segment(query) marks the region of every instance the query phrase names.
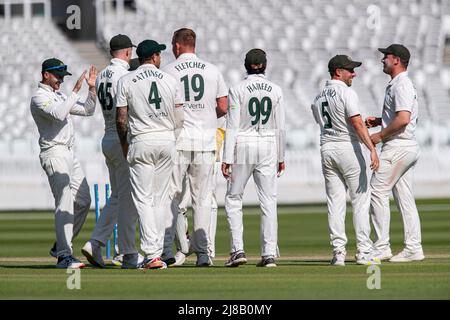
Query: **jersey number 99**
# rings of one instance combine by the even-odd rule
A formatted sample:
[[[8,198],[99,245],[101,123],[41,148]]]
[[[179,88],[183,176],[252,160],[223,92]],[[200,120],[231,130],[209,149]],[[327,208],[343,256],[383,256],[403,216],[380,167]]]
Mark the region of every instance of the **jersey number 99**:
[[[266,124],[269,119],[271,113],[272,107],[272,102],[270,98],[268,97],[263,97],[260,102],[257,97],[252,97],[249,101],[248,107],[249,113],[252,117],[255,117],[250,124],[255,125],[260,121],[262,115],[263,118],[262,121],[262,125]]]

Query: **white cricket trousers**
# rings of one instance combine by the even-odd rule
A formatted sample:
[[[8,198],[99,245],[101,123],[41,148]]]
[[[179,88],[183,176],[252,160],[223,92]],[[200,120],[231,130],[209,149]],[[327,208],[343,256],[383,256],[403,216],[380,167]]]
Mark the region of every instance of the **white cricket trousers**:
[[[169,140],[143,140],[131,143],[129,147],[128,157],[128,161],[130,165],[130,174],[132,195],[133,201],[138,212],[141,238],[141,249],[149,260],[162,256],[164,242],[165,226],[165,221],[170,214],[169,189],[169,183],[173,168],[173,159],[175,151],[175,141]]]
[[[415,202],[413,191],[413,169],[419,158],[420,154],[420,149],[418,145],[412,146],[393,146],[383,145],[380,156],[380,166],[378,171],[374,173],[371,180],[372,194],[371,205],[372,223],[373,221],[376,236],[374,248],[381,251],[390,250],[390,240],[389,236],[390,222],[390,212],[389,197],[392,190],[395,201],[402,217],[404,229],[404,240],[405,248],[412,252],[422,252],[420,219]]]
[[[210,242],[211,212],[213,175],[215,160],[215,151],[189,151],[179,150],[177,153],[177,159],[175,164],[171,181],[171,205],[172,215],[166,222],[166,235],[164,253],[165,257],[173,257],[172,249],[180,207],[180,204],[183,200],[183,180],[187,178],[187,184],[186,189],[190,190],[193,213],[193,233],[190,240],[194,251],[199,255],[209,255],[208,247]]]
[[[83,171],[78,160],[73,154],[73,150],[63,146],[56,146],[40,154],[40,159],[41,165],[47,175],[49,182],[55,201],[55,219],[56,241],[57,257],[64,257],[73,254],[72,247],[72,241],[79,233],[84,223],[90,208],[91,200],[89,186]]]
[[[228,180],[225,201],[225,209],[231,233],[231,252],[244,251],[242,199],[247,182],[252,174],[255,183],[260,203],[261,213],[260,236],[260,249],[262,257],[272,256],[274,257],[278,256],[277,235],[278,226],[277,217],[277,162],[276,143],[274,139],[270,138],[265,138],[250,142],[237,142],[236,149],[235,162],[232,166],[231,178]]]
[[[137,253],[135,245],[135,236],[136,224],[138,216],[131,195],[131,187],[129,169],[129,164],[123,155],[118,135],[113,136],[105,136],[102,141],[102,148],[109,174],[109,178],[111,189],[111,195],[108,202],[104,208],[92,233],[91,239],[98,241],[104,247],[107,241],[114,229],[115,224],[118,224],[118,236],[117,241],[120,254],[130,254]]]
[[[189,243],[187,235],[188,228],[187,209],[191,197],[186,177],[184,178],[182,185],[182,200],[179,205],[178,215],[176,219],[176,229],[175,238],[177,250],[187,255],[189,251]],[[212,197],[211,212],[211,218],[209,232],[208,254],[211,258],[215,258],[215,239],[217,224],[217,220],[218,204],[216,196],[217,176],[221,169],[221,162],[216,162],[214,166],[213,177]]]
[[[328,212],[328,221],[330,236],[330,243],[333,248],[333,252],[340,251],[346,253],[347,238],[345,230],[346,204],[346,195],[348,189],[353,211],[353,223],[356,235],[356,244],[358,253],[368,253],[372,252],[372,242],[370,238],[370,220],[369,216],[370,198],[370,190],[367,175],[367,168],[366,161],[362,152],[360,144],[334,143],[331,148],[325,145],[321,147],[322,171],[324,176],[327,200]]]

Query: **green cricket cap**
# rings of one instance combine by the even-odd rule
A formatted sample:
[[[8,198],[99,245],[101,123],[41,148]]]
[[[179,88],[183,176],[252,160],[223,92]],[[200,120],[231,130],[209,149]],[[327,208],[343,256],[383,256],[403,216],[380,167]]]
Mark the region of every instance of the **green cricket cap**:
[[[60,60],[55,58],[51,58],[46,60],[42,63],[42,68],[41,72],[48,72],[61,77],[69,75],[73,75],[71,73],[67,71],[67,65],[66,65]]]

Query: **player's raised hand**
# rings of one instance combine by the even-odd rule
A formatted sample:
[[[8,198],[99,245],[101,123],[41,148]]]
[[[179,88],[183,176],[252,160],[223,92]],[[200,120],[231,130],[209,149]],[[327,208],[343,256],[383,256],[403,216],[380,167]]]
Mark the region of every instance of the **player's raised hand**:
[[[89,70],[89,76],[86,80],[86,81],[89,86],[89,88],[95,87],[96,78],[98,73],[96,68],[93,66],[91,66]]]
[[[222,164],[222,172],[223,176],[227,179],[230,179],[231,177],[231,164],[223,163]]]
[[[281,162],[279,163],[278,164],[277,177],[281,177],[285,170],[285,163],[283,162]]]
[[[367,117],[365,121],[365,124],[367,128],[370,128],[375,127],[381,125],[381,118],[373,117]]]
[[[86,75],[86,71],[84,71],[77,81],[73,89],[73,92],[78,93],[81,88]]]
[[[375,148],[371,151],[370,158],[371,156],[371,162],[370,166],[373,171],[377,171],[379,167],[379,160],[378,155]]]

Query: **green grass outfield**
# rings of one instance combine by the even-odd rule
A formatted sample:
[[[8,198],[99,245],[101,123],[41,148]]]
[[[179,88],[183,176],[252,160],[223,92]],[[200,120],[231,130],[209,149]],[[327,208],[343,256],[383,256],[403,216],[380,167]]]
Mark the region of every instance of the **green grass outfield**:
[[[450,199],[418,201],[422,224],[423,243],[426,261],[406,264],[383,263],[381,267],[381,290],[369,290],[366,285],[368,277],[367,267],[354,264],[355,245],[351,214],[347,214],[348,256],[347,267],[333,267],[329,265],[331,250],[328,237],[326,208],[322,205],[300,206],[285,206],[279,208],[279,244],[281,255],[277,268],[258,268],[254,266],[259,258],[259,208],[244,208],[245,233],[244,237],[249,264],[237,268],[224,268],[223,264],[229,252],[229,240],[228,225],[222,209],[219,214],[216,242],[217,257],[213,268],[194,268],[195,258],[191,256],[184,267],[161,270],[123,270],[112,266],[102,270],[89,267],[81,270],[81,290],[68,290],[66,284],[69,274],[64,270],[54,269],[55,260],[47,255],[54,240],[53,214],[49,212],[0,213],[0,299],[227,299],[406,299],[450,299]],[[391,220],[391,241],[394,254],[402,249],[403,230],[398,212],[394,211]],[[94,225],[94,215],[91,211],[82,232],[74,244],[75,254],[81,258],[80,248],[89,237]]]

